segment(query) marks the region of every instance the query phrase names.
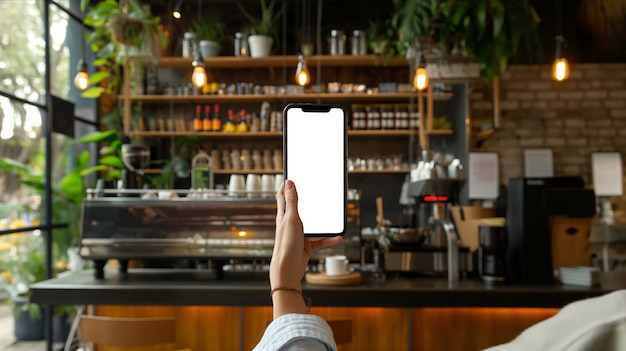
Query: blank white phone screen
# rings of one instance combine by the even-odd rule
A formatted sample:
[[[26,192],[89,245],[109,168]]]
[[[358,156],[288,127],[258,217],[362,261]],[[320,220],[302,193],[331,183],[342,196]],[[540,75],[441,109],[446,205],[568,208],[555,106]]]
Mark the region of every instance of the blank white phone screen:
[[[342,234],[345,230],[346,194],[345,186],[346,182],[346,148],[345,135],[346,124],[344,111],[338,107],[333,107],[328,111],[305,111],[300,107],[288,107],[285,116],[285,159],[286,165],[285,178],[294,181],[298,195],[298,209],[302,221],[305,236]]]

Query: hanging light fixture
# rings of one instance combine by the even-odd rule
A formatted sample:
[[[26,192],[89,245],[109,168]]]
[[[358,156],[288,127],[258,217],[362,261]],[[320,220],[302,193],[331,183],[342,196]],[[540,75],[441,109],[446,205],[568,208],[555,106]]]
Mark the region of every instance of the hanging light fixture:
[[[570,72],[569,64],[566,58],[562,57],[562,52],[563,48],[566,44],[565,39],[560,35],[555,38],[556,40],[556,52],[555,59],[553,63],[552,71],[552,75],[553,79],[559,82],[563,81],[568,79]]]
[[[185,0],[178,0],[172,12],[172,16],[177,19],[180,19],[182,16],[182,6]]]
[[[310,81],[310,74],[306,64],[306,60],[304,56],[305,55],[300,55],[299,54],[297,67],[295,77],[296,83],[300,85],[300,86],[304,86],[308,84]]]
[[[426,69],[426,62],[424,56],[422,52],[417,55],[413,80],[413,85],[416,90],[422,91],[426,89],[429,83],[429,81]]]
[[[561,0],[556,0],[556,30],[558,34],[555,38],[556,46],[555,59],[553,63],[552,72],[552,78],[557,81],[560,82],[568,79],[570,72],[569,64],[566,58],[563,57],[563,49],[567,46],[567,42],[562,34],[562,7]]]
[[[78,62],[77,69],[77,73],[74,79],[74,85],[80,90],[84,90],[88,88],[89,84],[88,69],[87,64],[83,58],[81,58]]]
[[[201,89],[207,83],[207,79],[205,67],[203,58],[199,49],[199,44],[195,55],[192,64],[193,68],[194,67],[192,75],[192,83],[197,87]],[[201,26],[201,1],[203,0],[198,0],[198,28],[202,27]]]
[[[86,62],[84,58],[85,56],[85,45],[84,38],[81,38],[81,57],[78,62],[77,67],[77,73],[74,79],[74,84],[76,88],[80,90],[84,90],[88,88],[89,84],[88,67]]]
[[[198,50],[196,55],[193,60],[192,65],[194,67],[192,77],[192,82],[196,87],[201,88],[207,83],[207,79],[205,67],[201,53]]]

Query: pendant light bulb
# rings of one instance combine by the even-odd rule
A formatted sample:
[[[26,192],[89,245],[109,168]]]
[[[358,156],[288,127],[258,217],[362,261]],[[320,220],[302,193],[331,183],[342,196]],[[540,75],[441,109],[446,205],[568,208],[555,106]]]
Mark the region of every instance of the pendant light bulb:
[[[303,55],[299,55],[297,68],[295,76],[296,82],[298,85],[303,86],[307,85],[310,81],[310,74],[308,69],[306,65],[306,61]]]
[[[80,90],[84,90],[88,88],[89,84],[88,69],[87,64],[83,59],[78,60],[77,73],[74,79],[74,85]]]
[[[556,50],[555,59],[553,63],[552,72],[552,78],[557,81],[560,82],[568,79],[570,74],[570,68],[567,59],[563,57],[562,52],[563,48],[566,43],[564,37],[559,35],[555,38],[556,40]]]
[[[568,60],[564,58],[556,58],[553,64],[552,73],[552,75],[553,79],[559,82],[569,79],[570,71]]]
[[[198,53],[194,60],[192,64],[194,68],[192,76],[192,82],[196,87],[201,88],[207,83],[207,79],[205,67],[202,56]]]
[[[182,16],[182,7],[184,0],[179,0],[176,4],[172,12],[172,16],[177,19],[180,19]]]
[[[424,57],[421,52],[418,56],[415,68],[413,83],[414,88],[420,91],[422,91],[426,89],[429,83],[429,81],[426,69],[426,63]]]

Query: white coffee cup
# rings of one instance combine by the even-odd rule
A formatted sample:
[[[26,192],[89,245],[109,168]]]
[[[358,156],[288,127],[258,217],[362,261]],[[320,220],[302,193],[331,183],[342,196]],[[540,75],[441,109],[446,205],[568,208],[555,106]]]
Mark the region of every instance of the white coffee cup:
[[[349,274],[348,266],[349,260],[345,255],[337,255],[333,256],[327,256],[325,259],[325,271],[326,275],[331,276],[338,276],[345,275]]]
[[[264,174],[261,178],[261,188],[262,196],[265,198],[273,198],[275,194],[275,177],[272,175],[268,174]]]
[[[244,175],[238,174],[231,174],[228,186],[229,193],[228,191],[229,196],[234,197],[241,197],[245,195],[246,186],[245,185],[245,180]]]
[[[258,174],[249,174],[247,175],[246,184],[246,190],[248,198],[256,198],[260,197],[261,193],[261,176]]]

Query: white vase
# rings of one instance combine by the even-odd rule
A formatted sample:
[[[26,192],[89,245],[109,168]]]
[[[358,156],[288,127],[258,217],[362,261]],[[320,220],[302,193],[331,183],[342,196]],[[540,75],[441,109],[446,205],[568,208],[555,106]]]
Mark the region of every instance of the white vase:
[[[251,57],[255,58],[258,57],[265,57],[270,55],[271,50],[273,42],[273,38],[269,36],[261,35],[252,35],[248,37],[250,53]]]
[[[209,40],[201,40],[199,43],[199,49],[203,57],[214,57],[219,55],[220,47],[219,43],[215,41]]]

